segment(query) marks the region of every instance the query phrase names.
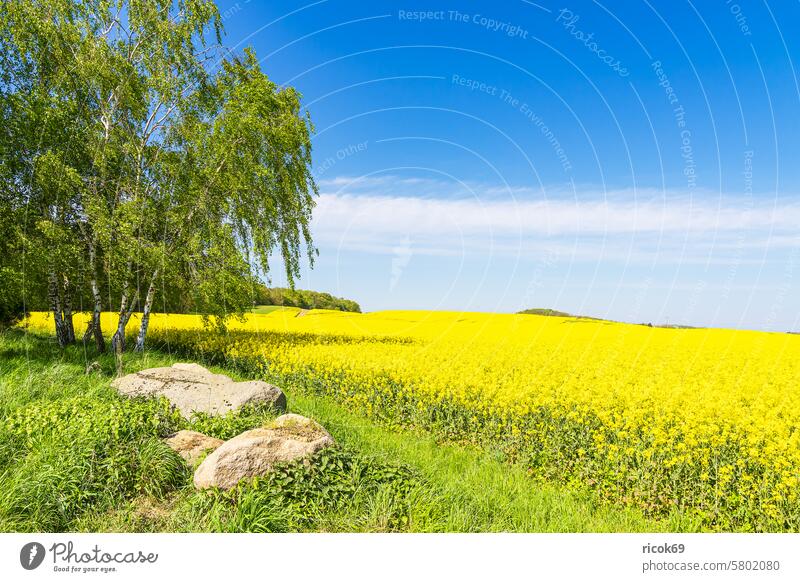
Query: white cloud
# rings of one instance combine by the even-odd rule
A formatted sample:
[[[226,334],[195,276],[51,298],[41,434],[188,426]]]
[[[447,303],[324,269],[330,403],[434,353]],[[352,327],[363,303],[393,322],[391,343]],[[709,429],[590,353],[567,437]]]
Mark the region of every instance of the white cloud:
[[[797,228],[800,223],[800,201],[796,198],[721,196],[704,192],[691,198],[673,191],[640,190],[594,191],[545,193],[534,189],[486,187],[464,184],[457,188],[432,180],[380,176],[375,178],[339,178],[324,183],[315,214],[314,233],[318,241],[341,248],[389,255],[399,239],[413,240],[415,254],[460,255],[467,253],[515,254],[548,250],[577,259],[667,257],[708,260],[712,258],[744,260],[743,251],[763,254],[764,250],[800,247]]]

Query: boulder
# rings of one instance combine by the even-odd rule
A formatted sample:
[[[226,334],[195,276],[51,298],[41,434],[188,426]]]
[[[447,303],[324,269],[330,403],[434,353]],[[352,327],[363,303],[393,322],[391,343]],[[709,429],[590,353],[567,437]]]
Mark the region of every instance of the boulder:
[[[275,465],[307,457],[326,447],[334,445],[335,441],[325,429],[313,420],[296,414],[285,414],[266,426],[247,431],[227,441],[204,459],[195,472],[193,481],[196,488],[201,489],[216,487],[229,490],[242,480],[264,475],[271,471]]]
[[[128,396],[164,396],[178,409],[182,416],[188,419],[194,411],[213,415],[221,415],[239,408],[247,404],[263,404],[270,405],[280,411],[286,409],[286,398],[282,391],[277,387],[262,381],[236,382],[226,375],[216,374],[197,364],[177,363],[172,366],[147,369],[118,378],[112,382],[112,387],[122,394]]]
[[[182,430],[164,439],[165,443],[176,452],[191,466],[196,466],[204,453],[212,452],[225,442],[220,439],[208,436],[198,432],[189,430]]]

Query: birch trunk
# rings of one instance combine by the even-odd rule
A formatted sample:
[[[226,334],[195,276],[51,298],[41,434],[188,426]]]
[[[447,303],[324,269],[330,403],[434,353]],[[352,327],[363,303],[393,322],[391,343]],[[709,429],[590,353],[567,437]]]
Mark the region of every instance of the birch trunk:
[[[129,285],[127,282],[123,289],[120,304],[117,329],[112,338],[112,349],[115,354],[124,351],[125,347],[125,327],[130,316],[128,314],[128,303]],[[132,307],[133,302],[131,302]]]
[[[127,291],[123,293],[123,298],[121,305],[117,330],[112,339],[112,349],[115,355],[117,375],[121,376],[123,372],[123,353],[125,349],[125,329],[132,315],[134,307],[138,301],[139,295],[138,290],[128,304]]]
[[[84,345],[87,344],[92,337],[94,332],[94,318],[88,322],[87,327],[82,340]]]
[[[112,349],[115,359],[117,376],[122,376],[123,372],[123,354],[125,347],[125,330],[130,314],[128,305],[130,282],[126,280],[122,292],[119,311],[117,328],[112,338]],[[128,263],[128,272],[130,269],[130,263]],[[131,301],[131,308],[135,302]]]
[[[56,338],[60,347],[66,347],[66,334],[64,326],[58,281],[55,271],[51,270],[48,273],[48,297],[51,311],[54,317],[55,330]]]
[[[63,282],[64,295],[63,300],[63,322],[66,342],[70,344],[75,343],[75,337],[72,306],[72,290],[70,281],[67,275],[63,275]]]
[[[146,297],[143,309],[142,319],[140,324],[140,328],[135,347],[135,351],[139,352],[143,351],[147,332],[149,324],[149,319],[156,288],[156,281],[158,273],[158,269],[155,269],[151,278]]]
[[[90,327],[95,338],[96,346],[99,353],[105,353],[105,342],[102,333],[100,318],[102,307],[102,298],[97,280],[96,271],[96,258],[94,246],[90,242],[89,247],[90,277],[90,284],[94,302],[93,312]]]
[[[112,341],[112,349],[114,353],[115,359],[116,369],[116,373],[117,377],[123,376],[123,365],[122,342],[118,341],[116,343]]]

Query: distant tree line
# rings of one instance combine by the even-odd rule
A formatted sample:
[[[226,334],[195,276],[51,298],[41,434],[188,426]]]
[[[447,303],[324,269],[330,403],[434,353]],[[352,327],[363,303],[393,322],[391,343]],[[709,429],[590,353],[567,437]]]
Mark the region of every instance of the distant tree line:
[[[333,296],[325,292],[284,288],[269,288],[260,284],[257,289],[254,302],[258,305],[270,305],[296,307],[306,309],[326,309],[360,313],[361,309],[358,303],[354,301]]]
[[[537,315],[559,317],[574,317],[570,314],[565,312],[547,308],[531,308],[521,311],[517,312],[518,314]]]

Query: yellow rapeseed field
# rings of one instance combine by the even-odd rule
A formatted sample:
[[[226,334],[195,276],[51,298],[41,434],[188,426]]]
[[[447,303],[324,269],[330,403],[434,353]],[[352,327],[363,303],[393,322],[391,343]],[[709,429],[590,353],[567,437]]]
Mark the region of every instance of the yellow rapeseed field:
[[[365,414],[396,425],[425,427],[449,439],[496,448],[512,460],[527,465],[533,478],[555,479],[570,486],[591,488],[603,499],[637,506],[654,516],[681,511],[710,529],[798,531],[800,522],[800,335],[714,329],[667,329],[575,318],[479,313],[390,311],[364,314],[286,309],[230,321],[226,331],[205,328],[200,317],[189,315],[154,315],[150,341],[212,358],[232,360],[294,389],[325,393]],[[33,314],[29,326],[49,331],[53,324],[46,314]],[[114,328],[114,315],[103,314],[106,331]],[[134,316],[130,333],[139,325]]]

